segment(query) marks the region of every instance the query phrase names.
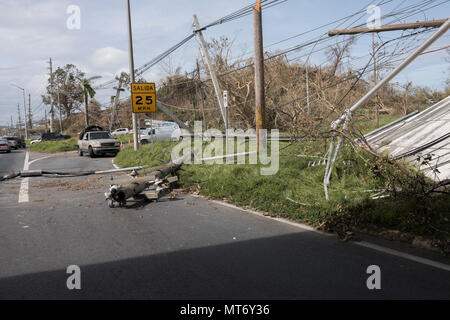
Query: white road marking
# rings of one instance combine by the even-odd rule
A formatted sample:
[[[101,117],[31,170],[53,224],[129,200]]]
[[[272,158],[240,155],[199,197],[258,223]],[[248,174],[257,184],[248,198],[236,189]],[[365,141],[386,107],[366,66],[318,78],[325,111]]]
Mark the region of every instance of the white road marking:
[[[21,182],[21,184],[19,194],[19,198],[18,202],[20,203],[29,202],[28,190],[29,188],[29,178],[23,178]],[[29,161],[28,163],[29,157],[29,153],[27,150],[25,157],[24,166],[23,170],[28,170],[29,166]]]
[[[27,177],[22,179],[19,194],[19,198],[18,202],[20,203],[29,202],[29,178]],[[47,156],[36,159],[29,162],[29,153],[27,150],[25,157],[24,166],[23,170],[29,170],[29,166],[33,163],[38,161],[52,157],[53,156]]]
[[[114,159],[111,160],[111,161],[114,168],[116,169],[120,169],[121,168],[114,163]]]
[[[450,265],[417,256],[381,246],[374,244],[362,241],[363,242],[351,242],[356,245],[374,250],[387,254],[392,255],[408,260],[443,270],[450,271]],[[312,227],[304,224],[294,222],[286,219],[280,218],[274,218],[266,216],[262,213],[252,210],[244,209],[234,205],[225,202],[214,200],[208,200],[214,203],[227,207],[240,210],[246,212],[268,219],[273,221],[273,220],[296,227],[300,229],[317,233],[328,236],[335,236],[332,234],[323,232]],[[198,195],[193,197],[204,198]]]
[[[405,253],[399,251],[384,247],[374,244],[366,242],[355,242],[354,244],[381,252],[396,256],[423,264],[437,268],[447,271],[450,271],[450,265],[438,262],[428,259],[420,257]]]
[[[45,159],[52,157],[54,156],[46,156],[44,157],[42,157],[31,161],[31,163],[30,161],[28,165],[30,165],[35,162]]]

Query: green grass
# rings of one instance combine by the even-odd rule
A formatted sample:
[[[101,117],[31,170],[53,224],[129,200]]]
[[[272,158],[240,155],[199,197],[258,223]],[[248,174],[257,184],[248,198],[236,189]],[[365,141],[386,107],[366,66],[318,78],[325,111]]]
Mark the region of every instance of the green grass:
[[[39,142],[29,146],[28,149],[31,151],[43,152],[52,153],[70,151],[77,150],[77,145],[78,139],[76,138],[72,138],[67,140],[51,141],[45,141]]]
[[[122,167],[147,166],[157,166],[163,163],[157,159],[163,160],[169,163],[171,156],[170,152],[174,145],[175,146],[177,142],[162,142],[154,143],[154,148],[153,150],[151,144],[143,145],[139,151],[135,152],[132,146],[124,149],[119,152],[114,161],[118,165]]]
[[[351,226],[374,226],[394,229],[419,235],[443,238],[446,232],[450,232],[450,200],[449,196],[434,197],[419,203],[412,199],[399,199],[372,200],[367,190],[383,189],[385,182],[374,176],[369,169],[368,164],[357,155],[353,149],[343,149],[334,170],[329,191],[331,201],[325,201],[323,185],[324,166],[308,167],[308,162],[317,159],[298,158],[297,154],[321,154],[324,145],[318,149],[310,142],[292,146],[282,151],[280,157],[280,168],[277,174],[272,176],[264,176],[260,174],[261,165],[187,164],[178,172],[180,184],[184,187],[193,190],[197,190],[203,195],[211,198],[225,200],[236,205],[248,207],[282,217],[309,224],[313,226],[340,224],[344,218]],[[160,159],[169,162],[171,149],[177,142],[156,142],[153,153],[151,145],[146,145],[136,152],[131,148],[121,151],[114,162],[123,167],[161,165]],[[445,231],[437,236],[436,228]],[[347,160],[346,164],[341,160]]]

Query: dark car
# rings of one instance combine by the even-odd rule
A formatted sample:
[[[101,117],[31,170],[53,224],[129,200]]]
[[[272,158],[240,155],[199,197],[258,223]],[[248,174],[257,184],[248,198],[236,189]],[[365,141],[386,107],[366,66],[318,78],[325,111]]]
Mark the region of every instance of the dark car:
[[[67,140],[71,138],[71,136],[69,135],[64,135],[60,133],[43,133],[41,139],[43,141],[61,140]]]
[[[3,138],[11,142],[11,147],[15,149],[21,148],[25,148],[26,145],[23,139],[19,137],[15,136],[7,136]]]
[[[84,129],[79,133],[78,134],[78,140],[82,140],[85,135],[85,133],[89,132],[98,131],[105,131],[102,127],[95,125],[91,126],[89,126]]]

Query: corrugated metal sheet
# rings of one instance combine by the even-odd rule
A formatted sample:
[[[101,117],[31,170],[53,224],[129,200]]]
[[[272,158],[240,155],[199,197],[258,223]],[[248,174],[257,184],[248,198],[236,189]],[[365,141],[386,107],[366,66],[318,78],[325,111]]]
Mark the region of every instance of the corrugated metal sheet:
[[[420,113],[414,116],[376,133],[367,135],[366,139],[371,146],[381,152],[388,150],[390,156],[394,158],[399,157],[418,148],[423,147],[423,150],[405,158],[405,161],[418,166],[423,160],[423,158],[429,158],[428,163],[421,165],[421,168],[427,176],[438,181],[450,179],[450,95],[448,97]],[[426,145],[437,140],[444,137],[442,141],[434,143],[433,145],[427,146]],[[420,163],[417,159],[422,156]]]

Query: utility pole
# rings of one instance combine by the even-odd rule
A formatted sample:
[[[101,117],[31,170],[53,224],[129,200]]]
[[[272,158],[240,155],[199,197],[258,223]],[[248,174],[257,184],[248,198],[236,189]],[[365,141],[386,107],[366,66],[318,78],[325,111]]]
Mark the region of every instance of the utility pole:
[[[253,8],[254,24],[254,57],[255,79],[255,116],[257,140],[257,149],[259,150],[261,141],[260,140],[260,130],[265,128],[265,92],[264,69],[263,37],[262,23],[261,0],[257,0],[256,4]]]
[[[45,113],[45,125],[46,133],[48,130],[48,126],[47,111],[45,110],[44,109]]]
[[[224,107],[222,93],[218,80],[215,70],[210,59],[207,47],[206,42],[201,31],[199,22],[197,17],[194,13],[193,17],[194,21],[194,25],[196,29],[194,32],[196,33],[200,41],[202,55],[206,61],[214,87],[218,102],[222,117],[225,125],[225,117]]]
[[[24,106],[24,125],[25,135],[25,139],[28,139],[28,133],[27,122],[26,105],[26,100],[25,89],[21,89],[23,90]]]
[[[60,131],[61,134],[63,134],[62,119],[61,107],[60,102],[60,98],[59,85],[57,85],[57,100],[59,115]]]
[[[374,68],[374,76],[373,74],[374,80],[374,86],[378,85],[377,84],[377,59],[375,49],[375,33],[372,33],[372,53]],[[379,112],[378,103],[379,99],[378,98],[378,92],[375,96],[375,112],[376,128],[379,128]]]
[[[119,102],[120,96],[120,92],[123,91],[122,86],[123,79],[122,74],[119,79],[118,88],[117,86],[116,94],[114,100],[110,103],[112,103],[111,121],[110,123],[109,130],[110,132],[115,124],[116,119],[117,107]]]
[[[27,124],[26,107],[26,100],[25,89],[14,84],[10,84],[17,88],[21,90],[22,90],[23,94],[24,102],[24,127],[25,139],[29,138],[28,137]]]
[[[307,64],[306,67],[306,85],[307,101],[307,114],[310,115],[310,104],[309,87],[309,68]]]
[[[29,105],[28,103],[29,108],[28,113],[29,125],[30,131],[32,128],[32,120],[31,105],[31,96],[29,93]]]
[[[18,122],[16,128],[18,131],[18,135],[20,136],[22,131],[21,122],[20,106],[18,103]]]
[[[50,103],[51,107],[50,112],[50,132],[53,132],[54,111],[53,102],[53,96],[52,98],[53,90],[53,83],[52,64],[52,60],[50,57],[49,61],[50,75],[50,87],[51,85],[50,94]]]
[[[130,5],[130,0],[126,0],[127,2],[127,11],[128,29],[129,51],[129,59],[130,71],[129,69],[131,83],[135,83],[134,64],[133,50],[132,35],[132,31]],[[134,150],[137,151],[139,148],[139,133],[138,131],[140,126],[139,125],[138,116],[136,113],[132,113],[133,129],[134,146]]]
[[[204,109],[204,100],[203,95],[204,97],[203,91],[201,87],[201,82],[200,69],[198,59],[196,59],[196,65],[197,71],[198,81],[200,85],[200,92],[202,99],[201,109],[202,113],[203,126],[204,130],[207,130],[205,114]]]

